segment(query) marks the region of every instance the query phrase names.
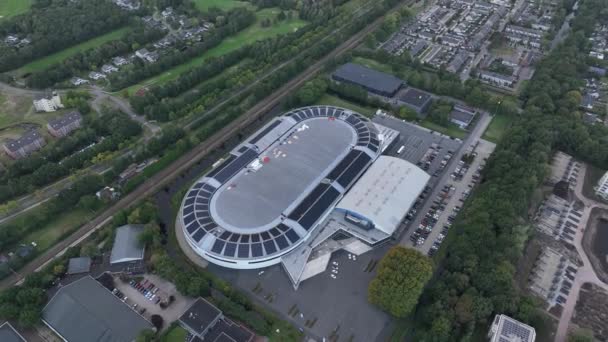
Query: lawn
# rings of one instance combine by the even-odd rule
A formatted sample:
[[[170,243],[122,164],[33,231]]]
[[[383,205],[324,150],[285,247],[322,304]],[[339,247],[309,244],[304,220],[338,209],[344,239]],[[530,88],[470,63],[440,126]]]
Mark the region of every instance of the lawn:
[[[505,132],[510,126],[512,121],[512,118],[506,115],[495,115],[492,120],[490,124],[484,133],[482,137],[484,139],[496,143],[501,139]]]
[[[442,126],[430,121],[428,118],[418,123],[419,125],[431,130],[436,131],[449,136],[456,138],[463,139],[467,133],[454,124],[451,124],[447,127]]]
[[[353,62],[381,72],[390,73],[388,74],[392,73],[392,68],[388,65],[381,63],[371,59],[360,57],[354,57]]]
[[[0,0],[0,20],[7,18],[26,12],[30,7],[33,1],[34,0]]]
[[[172,328],[161,339],[162,342],[184,342],[186,339],[187,331],[180,326],[176,326]]]
[[[121,38],[127,31],[129,27],[123,27],[125,28],[118,29],[101,36],[96,37],[87,41],[73,46],[53,54],[41,58],[29,63],[18,69],[16,72],[19,76],[28,73],[45,69],[51,65],[62,61],[82,51],[99,46],[104,43]]]
[[[36,231],[29,234],[22,238],[19,244],[28,244],[32,242],[36,242],[38,251],[44,251],[55,244],[58,241],[67,234],[72,232],[87,222],[95,216],[92,212],[79,209],[75,209],[64,213],[51,220],[49,220],[47,224]],[[11,221],[11,224],[18,224],[22,220],[27,220],[29,216],[36,210],[41,210],[39,208],[33,209],[26,214],[18,216],[15,220]]]
[[[298,19],[285,20],[269,27],[261,27],[261,21],[266,18],[273,18],[281,11],[276,8],[269,8],[258,11],[256,14],[257,20],[252,26],[234,35],[223,40],[220,44],[197,57],[185,63],[172,68],[163,73],[152,78],[148,79],[128,88],[129,95],[144,86],[167,82],[177,78],[183,73],[202,64],[209,58],[223,55],[259,40],[261,40],[285,33],[292,32],[306,25],[306,21]]]
[[[255,6],[249,2],[245,1],[227,0],[193,0],[195,4],[196,8],[203,12],[208,10],[209,8],[214,7],[218,8],[222,10],[229,10],[233,8],[240,7],[247,7],[252,8]]]
[[[28,96],[16,96],[0,93],[0,130],[8,126],[16,123],[22,120],[28,112],[32,106],[32,97]]]
[[[318,102],[318,104],[323,105],[327,105],[340,107],[352,110],[368,117],[372,117],[375,113],[376,109],[369,107],[365,107],[354,103],[329,94],[325,94]]]

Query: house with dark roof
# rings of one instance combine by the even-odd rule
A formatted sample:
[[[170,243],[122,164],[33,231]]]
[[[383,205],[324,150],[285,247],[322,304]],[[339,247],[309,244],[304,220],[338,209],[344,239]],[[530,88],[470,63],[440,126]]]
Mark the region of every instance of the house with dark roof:
[[[354,63],[347,63],[338,68],[331,76],[334,81],[344,83],[356,85],[362,87],[370,92],[381,96],[392,97],[403,87],[404,81],[392,75],[374,70]]]
[[[0,325],[0,341],[3,342],[26,342],[27,340],[7,321]]]
[[[191,337],[187,342],[200,341],[213,341],[248,342],[252,341],[255,336],[250,330],[226,318],[219,309],[209,302],[202,298],[198,298],[179,319],[177,323],[190,333]]]
[[[31,153],[40,149],[45,145],[45,141],[41,134],[36,130],[30,130],[22,135],[19,139],[7,139],[3,146],[4,150],[11,158],[16,159],[22,158],[27,156]]]
[[[152,329],[152,324],[145,319],[89,275],[59,289],[42,310],[42,321],[46,325],[65,341],[70,342],[108,342],[112,341],[129,342],[134,341],[141,331],[147,329]]]
[[[62,137],[66,136],[73,131],[81,127],[82,125],[82,118],[81,114],[77,111],[72,111],[58,118],[49,121],[47,125],[47,129],[52,136],[57,137]]]
[[[451,122],[457,125],[462,129],[465,129],[471,124],[475,117],[476,113],[475,109],[468,107],[459,105],[455,105],[453,109],[449,114],[449,118]]]
[[[134,274],[137,273],[142,273],[144,270],[144,260],[145,246],[141,245],[139,239],[139,235],[144,231],[144,225],[126,225],[117,228],[113,245],[110,256],[110,268],[112,272],[121,272]]]
[[[409,88],[400,94],[397,99],[399,103],[408,107],[414,110],[419,114],[425,113],[433,101],[433,96],[430,94],[414,88]]]

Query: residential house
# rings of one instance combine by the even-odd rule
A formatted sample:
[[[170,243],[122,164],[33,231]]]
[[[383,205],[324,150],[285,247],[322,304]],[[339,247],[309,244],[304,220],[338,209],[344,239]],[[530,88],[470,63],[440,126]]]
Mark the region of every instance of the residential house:
[[[513,87],[516,81],[515,77],[506,75],[499,74],[491,71],[484,70],[479,73],[480,81],[490,84],[495,85],[502,87],[506,87],[510,88]]]
[[[89,73],[89,78],[93,80],[105,79],[106,77],[106,75],[105,74],[93,71]]]
[[[81,114],[77,111],[72,111],[58,118],[49,121],[47,125],[47,129],[52,136],[57,137],[62,137],[66,136],[73,131],[81,127],[83,120]]]
[[[75,86],[78,86],[89,83],[89,81],[88,80],[77,77],[73,77],[70,82]]]
[[[118,56],[119,57],[115,57],[112,59],[112,63],[117,67],[123,66],[129,64],[129,62],[126,58]]]
[[[36,130],[30,130],[24,134],[18,139],[9,139],[4,143],[3,147],[5,151],[11,158],[16,159],[22,158],[27,156],[31,153],[40,149],[45,145],[45,141],[41,134]]]
[[[101,71],[105,74],[110,74],[114,72],[118,71],[118,68],[115,66],[111,64],[105,64],[101,67]]]

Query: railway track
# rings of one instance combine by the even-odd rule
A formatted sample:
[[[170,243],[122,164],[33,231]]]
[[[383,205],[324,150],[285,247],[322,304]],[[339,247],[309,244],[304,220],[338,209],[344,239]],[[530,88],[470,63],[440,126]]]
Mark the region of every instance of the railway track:
[[[141,200],[159,191],[169,182],[191,167],[210,152],[216,149],[234,135],[280,103],[282,98],[314,77],[320,72],[327,61],[342,54],[360,44],[366,36],[382,24],[385,16],[381,16],[351,37],[318,61],[313,64],[294,78],[282,86],[273,93],[255,105],[245,113],[174,162],[169,166],[147,180],[133,191],[121,199],[90,222],[80,228],[72,234],[24,266],[20,271],[0,281],[0,289],[4,289],[19,283],[27,275],[37,271],[57,257],[61,256],[66,249],[78,243],[86,236],[102,226],[121,210],[132,206]],[[405,5],[401,3],[389,12]],[[411,4],[413,0],[406,3]]]

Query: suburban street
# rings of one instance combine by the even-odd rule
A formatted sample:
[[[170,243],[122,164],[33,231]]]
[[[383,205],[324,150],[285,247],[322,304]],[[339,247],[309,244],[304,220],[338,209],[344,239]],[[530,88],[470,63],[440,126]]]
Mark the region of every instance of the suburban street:
[[[433,201],[432,199],[438,196],[444,186],[449,183],[454,183],[450,176],[458,166],[458,162],[462,157],[467,149],[476,141],[480,140],[482,136],[492,119],[488,112],[482,112],[477,123],[463,143],[462,147],[453,156],[441,175],[435,187],[428,195],[422,206],[418,209],[417,214],[414,219],[410,222],[408,232],[402,236],[400,243],[401,245],[410,247],[413,246],[410,237],[419,225],[424,217],[425,213],[429,211]],[[441,230],[441,227],[438,222],[436,226],[423,245],[427,252],[434,240]],[[467,173],[469,177],[474,173],[473,168]],[[448,213],[448,207],[442,215],[447,217]],[[464,179],[459,183],[464,184],[464,188],[467,188]],[[488,144],[495,145],[489,142],[484,142],[483,145]],[[479,155],[476,160],[482,159]],[[461,192],[465,190],[463,188]]]

